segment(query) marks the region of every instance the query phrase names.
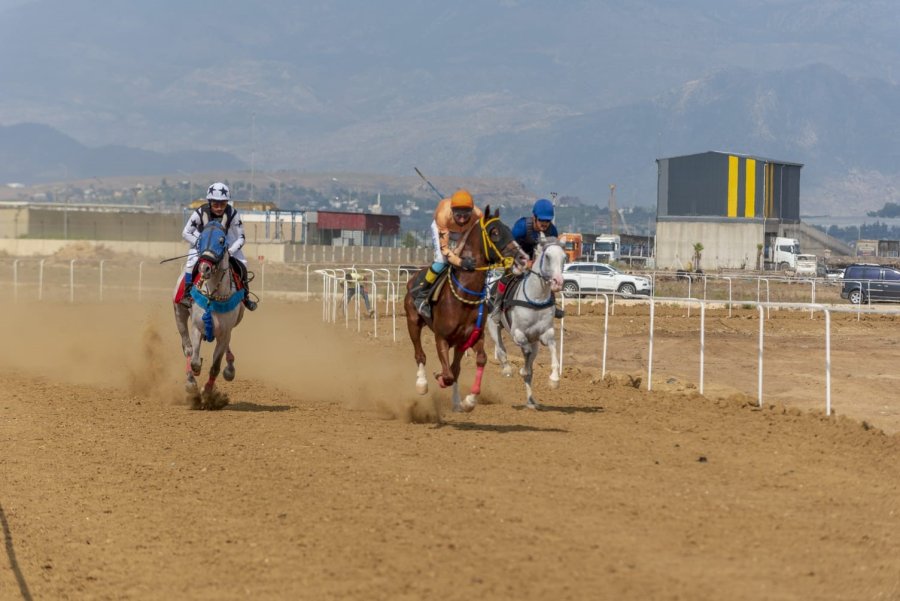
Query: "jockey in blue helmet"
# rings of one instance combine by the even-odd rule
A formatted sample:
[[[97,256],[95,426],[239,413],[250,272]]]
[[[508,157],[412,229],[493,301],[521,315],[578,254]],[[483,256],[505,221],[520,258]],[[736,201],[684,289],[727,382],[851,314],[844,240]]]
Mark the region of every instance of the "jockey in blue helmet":
[[[539,199],[533,205],[531,218],[523,217],[516,221],[512,228],[512,234],[522,249],[530,258],[534,259],[534,250],[540,239],[541,232],[547,237],[558,237],[558,231],[553,223],[554,215],[554,208],[552,202],[547,199]]]
[[[522,217],[514,223],[511,231],[516,241],[525,253],[533,260],[536,247],[540,241],[541,233],[550,238],[558,238],[557,227],[553,224],[554,214],[553,204],[550,200],[542,198],[533,204],[531,217]],[[498,282],[492,298],[492,318],[499,319],[500,301],[508,285],[517,276],[507,273]],[[562,317],[561,311],[557,310],[556,317]]]

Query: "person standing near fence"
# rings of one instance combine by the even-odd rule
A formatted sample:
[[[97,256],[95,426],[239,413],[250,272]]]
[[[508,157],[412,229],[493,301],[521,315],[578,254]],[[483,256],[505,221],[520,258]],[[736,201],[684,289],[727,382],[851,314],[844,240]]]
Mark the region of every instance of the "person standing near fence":
[[[350,269],[345,275],[346,299],[347,307],[358,291],[365,305],[367,315],[371,317],[374,313],[371,307],[370,300],[365,287],[362,276],[354,269]]]

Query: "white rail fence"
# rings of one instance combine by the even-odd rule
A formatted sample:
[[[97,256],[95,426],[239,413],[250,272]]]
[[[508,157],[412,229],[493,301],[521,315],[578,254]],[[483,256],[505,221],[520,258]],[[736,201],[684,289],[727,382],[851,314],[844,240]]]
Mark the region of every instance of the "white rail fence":
[[[628,298],[627,304],[647,306],[649,320],[647,347],[647,390],[653,390],[655,308],[660,304],[684,306],[688,318],[698,308],[699,393],[703,394],[706,377],[705,356],[706,312],[710,307],[726,308],[731,318],[733,305],[757,309],[759,316],[757,403],[762,407],[766,385],[764,376],[765,324],[772,309],[810,312],[811,318],[820,313],[825,317],[822,335],[825,413],[831,415],[831,317],[833,313],[854,313],[859,320],[865,315],[900,315],[900,309],[816,302],[817,291],[827,285],[835,298],[833,283],[820,280],[762,276],[679,274],[663,272],[651,272],[653,296]],[[405,336],[398,336],[398,328],[405,318],[402,302],[408,279],[413,275],[411,266],[358,265],[282,264],[276,268],[251,260],[250,267],[257,275],[252,289],[262,298],[302,301],[322,300],[322,320],[369,333],[375,338],[388,334],[395,343],[405,341]],[[144,260],[127,261],[104,259],[0,259],[0,280],[12,287],[12,302],[161,302],[169,299],[182,269],[180,261],[165,264]],[[604,303],[604,325],[600,337],[602,344],[598,361],[602,376],[606,375],[610,319],[615,317],[616,304],[622,302],[622,295],[612,292],[592,292],[570,300],[560,295],[559,300],[566,310],[580,316],[585,302]],[[366,311],[364,295],[356,291],[348,301],[347,274],[352,271],[359,273],[370,303],[370,311]],[[681,285],[686,295],[661,297],[654,294],[668,282]],[[798,289],[808,290],[809,303],[773,299],[787,288],[792,296],[798,296]],[[756,290],[752,297],[735,296],[736,283]],[[566,329],[562,320],[559,351],[562,363]],[[367,319],[371,315],[371,329]]]
[[[714,277],[708,276],[702,280],[704,294],[708,289],[708,283],[717,280],[727,285],[729,293],[725,300],[685,297],[630,296],[624,301],[631,306],[646,306],[648,313],[646,376],[648,392],[653,390],[654,344],[657,305],[685,307],[687,317],[691,317],[693,307],[699,308],[697,350],[699,363],[698,390],[703,395],[706,381],[706,317],[708,308],[727,309],[727,316],[732,318],[732,305],[756,309],[759,320],[759,332],[756,346],[757,360],[757,375],[756,398],[758,407],[762,407],[768,382],[765,378],[765,326],[773,309],[780,310],[809,312],[812,318],[817,314],[823,314],[822,344],[824,359],[822,366],[824,405],[826,415],[832,415],[831,322],[833,313],[853,313],[860,319],[865,315],[900,315],[900,309],[802,302],[769,301],[772,295],[771,283],[808,284],[811,298],[815,298],[816,281],[778,278],[740,278],[754,283],[757,289],[756,298],[734,298],[732,282],[738,278],[733,276]],[[377,339],[379,315],[390,320],[392,340],[397,341],[397,320],[406,318],[402,306],[397,307],[405,292],[406,277],[394,278],[390,270],[366,270],[368,277],[366,282],[371,288],[374,313],[371,335]],[[359,294],[348,304],[341,282],[350,268],[319,270],[323,277],[323,320],[333,323],[339,322],[339,308],[345,328],[354,325],[358,333],[363,331],[363,311]],[[569,300],[560,295],[559,300],[567,311],[575,307],[575,315],[581,315],[583,305],[590,298],[593,305],[602,302],[604,307],[603,328],[600,334],[601,348],[598,359],[602,378],[606,376],[610,318],[615,316],[615,305],[623,301],[623,295],[612,292],[581,293],[576,299]],[[561,368],[563,363],[566,327],[564,318],[559,331],[559,350]],[[377,298],[384,294],[380,312]],[[680,277],[666,273],[667,277]]]

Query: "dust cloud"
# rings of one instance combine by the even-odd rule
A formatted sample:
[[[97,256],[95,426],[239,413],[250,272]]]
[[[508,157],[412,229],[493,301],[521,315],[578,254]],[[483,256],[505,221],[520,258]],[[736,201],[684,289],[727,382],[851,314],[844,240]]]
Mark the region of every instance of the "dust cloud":
[[[262,302],[259,311],[245,313],[244,320],[233,332],[231,347],[236,357],[237,381],[263,383],[281,397],[272,402],[300,404],[307,400],[338,402],[350,410],[374,411],[385,418],[413,422],[432,422],[440,419],[436,390],[420,398],[414,391],[415,371],[404,323],[398,323],[398,344],[392,342],[388,321],[383,319],[381,338],[377,339],[347,329],[341,324],[323,323],[318,303],[283,304]],[[7,334],[7,344],[0,348],[0,369],[17,370],[58,382],[121,388],[131,395],[166,403],[185,403],[184,382],[185,362],[170,303],[164,298],[157,304],[101,304],[31,303],[7,304],[0,315],[0,325]],[[213,345],[203,344],[204,369],[198,381],[206,381]],[[217,385],[225,392],[231,391],[220,375]],[[429,358],[430,369],[437,363]]]

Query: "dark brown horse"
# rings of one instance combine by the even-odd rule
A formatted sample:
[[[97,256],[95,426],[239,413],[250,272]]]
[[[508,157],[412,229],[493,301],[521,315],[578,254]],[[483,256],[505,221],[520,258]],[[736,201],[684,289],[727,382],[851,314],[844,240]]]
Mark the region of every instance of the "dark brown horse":
[[[425,372],[426,357],[421,344],[422,327],[426,325],[433,331],[442,372],[434,374],[441,388],[453,385],[453,411],[473,411],[480,391],[482,375],[487,359],[484,349],[483,328],[488,317],[485,303],[488,297],[486,284],[487,272],[491,269],[512,264],[514,271],[520,272],[524,269],[527,257],[515,241],[509,228],[499,220],[499,211],[492,215],[488,206],[483,217],[472,224],[457,245],[457,255],[474,259],[476,267],[474,271],[463,271],[451,265],[448,269],[448,276],[432,306],[432,320],[427,320],[418,313],[414,305],[411,290],[422,274],[408,282],[404,305],[406,311],[408,328],[418,366],[416,388],[420,395],[427,393],[428,387]],[[467,348],[473,348],[476,356],[476,375],[470,393],[461,405],[459,397],[458,380],[462,356]],[[449,359],[450,347],[454,350],[452,364]]]

